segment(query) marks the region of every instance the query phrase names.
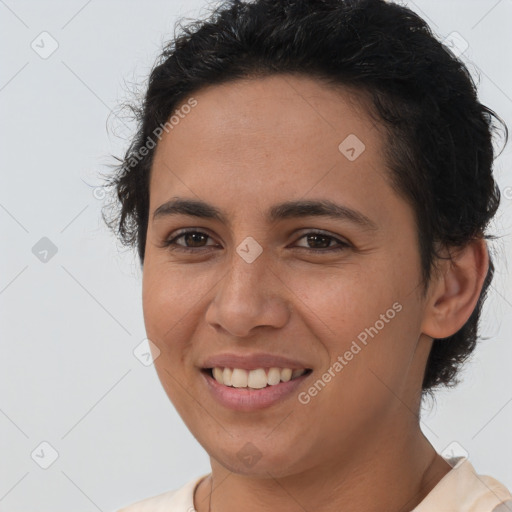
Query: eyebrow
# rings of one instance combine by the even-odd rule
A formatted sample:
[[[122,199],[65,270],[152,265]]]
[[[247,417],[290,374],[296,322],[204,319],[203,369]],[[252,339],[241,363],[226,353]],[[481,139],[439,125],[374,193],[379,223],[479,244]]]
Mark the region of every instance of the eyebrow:
[[[377,224],[360,212],[345,206],[337,204],[329,200],[298,200],[280,203],[273,206],[268,210],[266,219],[270,223],[291,218],[314,217],[323,217],[348,221],[364,229],[374,231],[378,230]],[[179,215],[183,215],[215,220],[229,225],[228,220],[221,210],[214,206],[201,200],[179,198],[175,197],[159,206],[153,213],[153,221],[158,218]]]

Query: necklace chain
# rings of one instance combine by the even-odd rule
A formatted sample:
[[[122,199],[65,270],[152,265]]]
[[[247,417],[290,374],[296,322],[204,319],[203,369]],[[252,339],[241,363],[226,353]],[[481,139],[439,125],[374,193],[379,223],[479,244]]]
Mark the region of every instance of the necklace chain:
[[[213,475],[210,476],[211,482],[211,486],[209,502],[209,507],[208,512],[211,512],[211,501],[213,486]]]

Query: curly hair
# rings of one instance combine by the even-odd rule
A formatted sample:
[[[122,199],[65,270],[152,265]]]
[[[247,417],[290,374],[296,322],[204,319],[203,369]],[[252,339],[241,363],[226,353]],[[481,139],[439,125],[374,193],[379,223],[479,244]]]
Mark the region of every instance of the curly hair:
[[[113,200],[103,208],[102,218],[125,246],[136,247],[143,266],[149,210],[149,181],[155,144],[154,140],[175,111],[193,92],[210,85],[281,73],[297,73],[316,78],[327,84],[355,89],[365,101],[369,112],[384,128],[387,140],[385,157],[389,167],[389,178],[395,192],[411,205],[415,214],[424,296],[441,256],[438,248],[462,248],[477,238],[496,238],[484,232],[500,204],[500,192],[492,173],[494,154],[492,135],[498,120],[505,131],[505,144],[508,139],[508,128],[498,115],[478,101],[475,83],[463,62],[445,45],[436,38],[425,21],[407,7],[381,0],[256,0],[252,2],[226,0],[203,19],[193,21],[184,26],[178,20],[172,40],[165,44],[151,72],[143,101],[132,106],[137,124],[137,132],[123,158],[118,158],[114,173],[105,185],[114,189]],[[434,387],[456,385],[458,371],[476,346],[481,309],[494,273],[493,261],[489,254],[489,268],[476,307],[463,327],[450,337],[433,340],[422,383],[423,394],[431,394]]]

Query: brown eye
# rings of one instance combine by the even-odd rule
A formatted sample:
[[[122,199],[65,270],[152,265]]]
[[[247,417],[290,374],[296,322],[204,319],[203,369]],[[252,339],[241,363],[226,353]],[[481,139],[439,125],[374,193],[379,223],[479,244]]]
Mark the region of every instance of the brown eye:
[[[215,246],[215,244],[211,244],[207,245],[206,243],[211,237],[206,233],[195,230],[186,230],[179,233],[174,237],[164,242],[163,246],[173,250],[187,252],[199,252],[204,248]],[[298,248],[320,253],[321,252],[339,251],[351,247],[348,243],[341,240],[331,235],[322,232],[312,231],[303,235],[299,240],[306,239],[308,247],[300,246]],[[176,242],[183,238],[184,244]]]
[[[188,230],[180,233],[177,236],[165,241],[164,246],[169,248],[171,250],[176,250],[181,251],[192,252],[197,249],[199,250],[209,246],[204,244],[211,237],[207,234],[203,232],[192,230]],[[176,242],[182,238],[185,243],[185,245]]]
[[[298,240],[301,240],[305,238],[308,245],[308,247],[301,246],[300,248],[309,249],[313,251],[320,252],[326,252],[336,250],[342,250],[350,247],[349,244],[337,238],[322,232],[313,231],[305,234]],[[335,242],[333,246],[331,246],[331,242]]]

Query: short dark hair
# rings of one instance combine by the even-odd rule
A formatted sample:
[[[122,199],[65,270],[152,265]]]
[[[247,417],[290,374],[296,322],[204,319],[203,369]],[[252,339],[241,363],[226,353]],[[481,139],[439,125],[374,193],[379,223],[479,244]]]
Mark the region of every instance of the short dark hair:
[[[185,99],[204,86],[282,73],[295,73],[319,79],[326,83],[356,90],[387,135],[386,156],[391,186],[414,208],[424,297],[437,262],[442,258],[439,248],[464,247],[476,238],[496,238],[484,233],[500,202],[500,192],[492,173],[494,154],[491,136],[497,119],[505,130],[505,143],[508,139],[507,127],[500,117],[478,101],[475,83],[463,62],[435,37],[425,21],[407,7],[381,0],[258,0],[251,2],[228,0],[212,11],[206,19],[193,21],[184,26],[178,21],[173,39],[165,45],[151,72],[143,101],[132,108],[138,125],[137,132],[123,158],[117,158],[116,171],[106,184],[115,190],[114,200],[103,208],[103,219],[125,246],[136,247],[143,266],[149,210],[149,182],[154,148],[141,157],[140,151]],[[422,387],[423,393],[432,395],[432,389],[441,385],[452,386],[457,383],[456,374],[476,345],[480,312],[493,276],[494,266],[490,255],[490,265],[477,305],[465,325],[456,333],[444,339],[435,339],[426,366]],[[176,36],[177,25],[183,31]]]

